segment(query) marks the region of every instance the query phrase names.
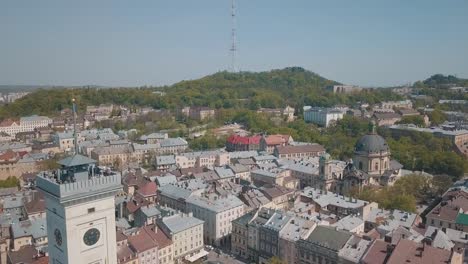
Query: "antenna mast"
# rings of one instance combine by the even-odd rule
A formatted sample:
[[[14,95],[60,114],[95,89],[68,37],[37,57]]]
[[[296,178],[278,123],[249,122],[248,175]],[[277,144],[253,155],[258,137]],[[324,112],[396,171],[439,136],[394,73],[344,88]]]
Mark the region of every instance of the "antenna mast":
[[[77,137],[76,120],[76,107],[75,98],[72,99],[73,105],[73,128],[74,132],[73,137],[74,135],[74,149],[75,155],[78,154],[78,142]]]
[[[230,50],[231,56],[231,72],[238,72],[238,69],[236,64],[237,52],[237,42],[236,15],[236,4],[235,0],[231,0],[231,27],[232,25],[231,32],[231,46]]]

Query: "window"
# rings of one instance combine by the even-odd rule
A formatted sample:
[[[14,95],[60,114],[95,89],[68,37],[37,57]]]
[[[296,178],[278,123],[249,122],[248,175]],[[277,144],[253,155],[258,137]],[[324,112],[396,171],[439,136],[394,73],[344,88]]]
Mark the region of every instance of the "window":
[[[361,160],[359,163],[359,169],[362,170],[363,168],[363,164]]]
[[[94,213],[95,212],[95,208],[94,207],[92,208],[88,208],[88,215],[90,213]]]

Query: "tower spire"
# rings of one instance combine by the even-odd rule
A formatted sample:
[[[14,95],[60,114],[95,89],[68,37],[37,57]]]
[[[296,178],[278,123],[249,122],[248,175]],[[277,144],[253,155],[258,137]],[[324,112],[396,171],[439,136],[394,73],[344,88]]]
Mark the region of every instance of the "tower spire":
[[[76,125],[76,116],[77,114],[76,109],[76,105],[75,98],[72,99],[73,105],[72,104],[73,116],[73,127],[74,145],[74,153],[75,155],[78,154],[78,141]]]

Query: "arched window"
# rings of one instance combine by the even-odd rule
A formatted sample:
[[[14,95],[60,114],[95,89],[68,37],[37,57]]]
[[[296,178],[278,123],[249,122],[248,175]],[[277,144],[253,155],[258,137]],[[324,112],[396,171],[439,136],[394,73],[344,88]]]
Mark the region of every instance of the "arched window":
[[[324,166],[322,166],[321,169],[321,174],[324,174]]]
[[[379,165],[377,161],[375,164],[375,170],[379,170]]]
[[[387,166],[387,161],[385,161],[384,164],[384,169],[385,169],[389,168]]]
[[[361,160],[359,163],[359,169],[362,170],[363,168],[363,164]]]

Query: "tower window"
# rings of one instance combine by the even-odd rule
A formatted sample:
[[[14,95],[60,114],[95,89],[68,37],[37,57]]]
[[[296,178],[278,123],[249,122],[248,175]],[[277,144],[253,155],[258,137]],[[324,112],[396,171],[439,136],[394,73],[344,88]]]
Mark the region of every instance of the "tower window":
[[[95,208],[93,206],[92,208],[88,208],[88,215],[90,213],[94,213],[95,212]]]
[[[359,169],[362,170],[363,168],[363,164],[361,160],[359,163]]]

